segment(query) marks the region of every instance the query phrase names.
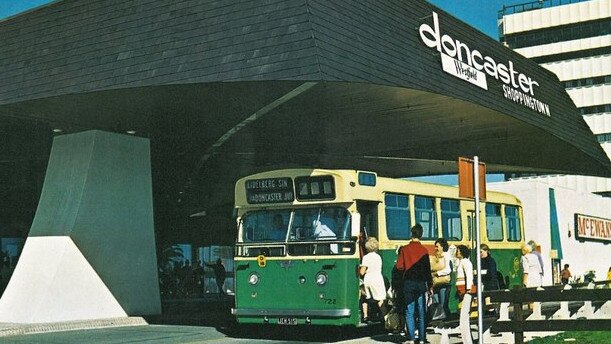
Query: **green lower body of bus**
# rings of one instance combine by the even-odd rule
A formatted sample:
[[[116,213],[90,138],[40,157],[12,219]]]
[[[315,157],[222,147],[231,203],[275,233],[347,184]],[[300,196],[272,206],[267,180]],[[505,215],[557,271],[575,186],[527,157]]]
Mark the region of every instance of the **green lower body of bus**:
[[[245,260],[235,260],[235,307],[232,311],[238,323],[245,324],[358,326],[361,322],[359,280],[357,273],[359,260],[355,258],[322,258],[309,257],[298,259],[294,258],[286,259],[267,258],[264,264],[260,265],[256,258]],[[507,289],[519,285],[521,280],[520,253],[519,249],[493,250],[498,269],[507,283]],[[380,250],[383,261],[383,273],[390,283],[392,279],[392,269],[396,260],[395,250]],[[453,274],[449,296],[449,307],[451,312],[456,312],[458,308],[455,285],[455,274]],[[324,275],[325,283],[316,283],[320,275]]]
[[[235,307],[232,312],[240,324],[299,325],[331,325],[335,326],[356,325],[360,324],[359,280],[357,276],[358,259],[352,258],[330,259],[319,259],[310,257],[299,259],[267,259],[261,266],[257,260],[235,260]]]

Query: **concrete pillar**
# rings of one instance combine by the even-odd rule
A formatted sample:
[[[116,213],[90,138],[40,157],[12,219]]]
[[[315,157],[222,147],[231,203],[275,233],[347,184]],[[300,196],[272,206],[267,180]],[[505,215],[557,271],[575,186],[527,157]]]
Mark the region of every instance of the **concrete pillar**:
[[[41,323],[161,314],[161,310],[155,249],[149,139],[93,130],[55,137],[41,196],[35,217],[18,264],[0,302],[0,322],[23,323]]]

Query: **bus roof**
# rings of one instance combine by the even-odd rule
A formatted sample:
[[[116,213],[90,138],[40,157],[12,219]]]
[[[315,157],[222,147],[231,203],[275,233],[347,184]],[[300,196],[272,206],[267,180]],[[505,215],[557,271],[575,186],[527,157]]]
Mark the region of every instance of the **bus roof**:
[[[327,175],[334,176],[336,180],[344,180],[336,186],[338,195],[336,199],[317,202],[308,201],[308,203],[327,203],[350,202],[357,199],[383,202],[384,192],[391,192],[456,199],[461,199],[458,195],[458,187],[454,186],[411,180],[383,177],[378,176],[375,172],[355,170],[340,169],[301,168],[297,169],[287,169],[273,170],[250,175],[239,179],[236,183],[235,192],[235,203],[236,207],[247,206],[246,191],[246,181],[261,180],[268,178],[292,178],[306,176],[323,176]],[[506,193],[494,191],[486,191],[487,201],[493,203],[504,203],[521,205],[520,201],[516,196]],[[375,174],[375,186],[359,185],[359,173]],[[269,206],[291,203],[297,204],[301,202],[294,201],[292,202],[277,202],[273,204],[265,204]],[[343,186],[350,185],[350,188]]]

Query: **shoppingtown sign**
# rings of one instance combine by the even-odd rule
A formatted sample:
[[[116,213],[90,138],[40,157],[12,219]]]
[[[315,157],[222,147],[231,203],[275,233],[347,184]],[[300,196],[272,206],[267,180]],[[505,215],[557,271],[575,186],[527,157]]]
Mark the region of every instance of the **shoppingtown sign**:
[[[442,70],[447,73],[471,83],[483,89],[488,90],[487,75],[503,82],[503,93],[504,97],[546,116],[551,116],[549,106],[534,97],[535,93],[535,86],[539,86],[539,83],[523,73],[516,71],[513,63],[510,59],[507,64],[499,63],[492,57],[483,55],[479,50],[471,48],[466,44],[446,34],[441,34],[438,16],[437,12],[433,12],[433,27],[425,23],[419,26],[420,38],[425,45],[439,51],[441,55]]]

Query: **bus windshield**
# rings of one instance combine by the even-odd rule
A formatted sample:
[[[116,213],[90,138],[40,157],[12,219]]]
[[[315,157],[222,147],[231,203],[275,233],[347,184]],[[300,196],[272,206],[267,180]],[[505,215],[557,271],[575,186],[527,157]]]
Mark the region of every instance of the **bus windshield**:
[[[275,210],[265,210],[248,212],[243,216],[241,225],[242,234],[238,242],[300,242],[320,240],[346,240],[350,238],[350,214],[345,208],[336,206],[308,208],[298,208]]]

